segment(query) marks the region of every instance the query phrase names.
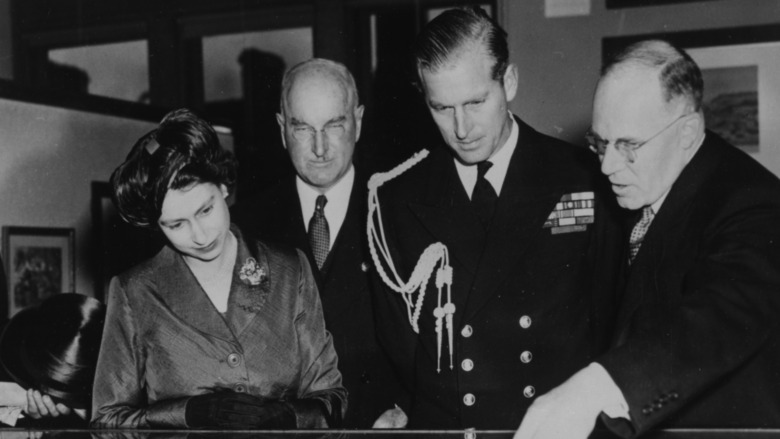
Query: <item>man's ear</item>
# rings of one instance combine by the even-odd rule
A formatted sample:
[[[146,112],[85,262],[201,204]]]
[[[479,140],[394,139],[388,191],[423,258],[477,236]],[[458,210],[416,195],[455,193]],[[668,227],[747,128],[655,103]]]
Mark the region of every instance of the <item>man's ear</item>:
[[[281,112],[280,113],[276,113],[276,119],[278,124],[280,128],[280,134],[284,148],[287,149],[285,131],[285,118]]]
[[[506,71],[503,77],[503,86],[506,97],[506,101],[508,102],[512,101],[516,94],[518,85],[518,76],[516,64],[510,63],[507,67]]]
[[[362,119],[364,111],[364,106],[360,105],[355,108],[354,113],[354,119],[356,127],[355,142],[359,140],[361,132],[362,124]]]
[[[225,184],[220,184],[220,186],[219,187],[224,199],[228,198],[229,194],[229,192]]]
[[[698,136],[698,134],[704,130],[704,120],[701,111],[687,115],[686,118],[682,123],[681,130],[681,142],[683,149],[688,149],[694,146],[696,142],[695,141]]]

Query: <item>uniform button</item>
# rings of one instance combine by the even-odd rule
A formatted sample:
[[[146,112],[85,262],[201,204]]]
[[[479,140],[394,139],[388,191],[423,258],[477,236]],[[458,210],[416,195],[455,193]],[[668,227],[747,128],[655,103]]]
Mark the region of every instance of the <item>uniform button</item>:
[[[364,272],[368,272],[369,268],[369,264],[365,262],[361,263],[361,270]]]
[[[527,398],[532,398],[535,394],[535,389],[534,387],[529,385],[530,386],[526,386],[523,391],[523,395]]]
[[[462,328],[461,335],[465,338],[466,338],[470,337],[473,333],[473,329],[470,325],[466,325]]]
[[[519,324],[521,328],[526,329],[530,327],[532,323],[532,319],[528,316],[527,315],[523,315],[519,320]]]
[[[475,398],[474,394],[468,393],[464,395],[463,399],[463,403],[467,406],[473,406],[475,403],[476,398]]]
[[[522,363],[530,363],[533,357],[532,353],[529,351],[523,351],[520,356],[520,359]]]
[[[234,387],[234,391],[238,393],[245,393],[247,390],[245,385],[241,384],[236,384]]]
[[[234,368],[240,365],[241,359],[240,355],[239,355],[235,353],[232,353],[227,356],[227,362],[229,366]]]
[[[461,364],[462,369],[467,372],[471,371],[474,367],[474,364],[472,360],[468,359],[464,359]]]

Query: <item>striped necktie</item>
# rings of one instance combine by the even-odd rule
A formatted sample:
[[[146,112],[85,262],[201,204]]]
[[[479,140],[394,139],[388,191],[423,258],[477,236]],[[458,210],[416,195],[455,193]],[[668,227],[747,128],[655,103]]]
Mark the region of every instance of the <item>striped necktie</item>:
[[[317,266],[321,269],[326,259],[329,252],[329,244],[330,239],[329,228],[324,212],[324,208],[327,203],[327,198],[323,195],[319,195],[316,200],[315,210],[309,222],[308,234],[312,251],[314,255]]]

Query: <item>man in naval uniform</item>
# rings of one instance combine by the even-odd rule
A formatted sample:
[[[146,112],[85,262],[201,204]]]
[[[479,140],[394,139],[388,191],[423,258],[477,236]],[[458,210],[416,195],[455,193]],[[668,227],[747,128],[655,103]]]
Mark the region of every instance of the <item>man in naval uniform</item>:
[[[388,174],[394,177],[376,189],[381,215],[375,230],[384,234],[386,246],[378,240],[380,265],[387,272],[392,272],[391,262],[404,282],[409,279],[423,251],[432,243],[443,243],[452,269],[450,293],[438,287],[446,283],[447,271],[430,276],[421,307],[416,307],[417,296],[407,303],[381,279],[376,280],[375,301],[380,339],[412,392],[413,402],[405,408],[411,428],[515,429],[534,399],[562,382],[606,347],[615,298],[609,282],[596,279],[597,272],[610,279],[608,255],[611,228],[605,227],[613,210],[604,205],[615,201],[599,187],[598,161],[587,151],[539,133],[510,112],[507,105],[516,95],[518,84],[517,67],[509,62],[506,33],[478,7],[447,10],[423,28],[413,48],[421,92],[446,145],[432,147],[431,154],[404,171],[404,166]],[[413,330],[409,319],[417,323],[419,334]],[[435,266],[423,257],[426,270]]]

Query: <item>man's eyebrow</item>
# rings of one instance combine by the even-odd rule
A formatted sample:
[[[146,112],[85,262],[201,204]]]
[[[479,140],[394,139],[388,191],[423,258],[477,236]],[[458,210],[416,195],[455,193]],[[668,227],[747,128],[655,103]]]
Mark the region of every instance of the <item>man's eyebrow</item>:
[[[346,121],[346,119],[347,119],[345,115],[341,115],[328,120],[325,124],[325,125],[329,125]]]
[[[290,123],[291,125],[300,126],[302,125],[309,126],[306,122],[300,120],[294,117],[293,117],[290,119]]]

